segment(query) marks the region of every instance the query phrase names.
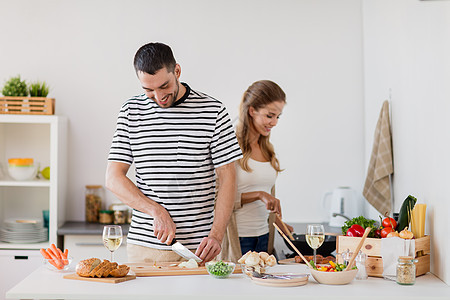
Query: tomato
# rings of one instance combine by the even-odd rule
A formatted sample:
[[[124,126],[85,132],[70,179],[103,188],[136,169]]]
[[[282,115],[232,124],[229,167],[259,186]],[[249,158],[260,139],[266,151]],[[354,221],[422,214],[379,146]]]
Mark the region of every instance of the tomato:
[[[354,230],[356,229],[349,228],[347,231],[346,235],[352,237],[358,237],[358,233]]]
[[[388,227],[392,227],[394,230],[397,226],[397,222],[392,218],[384,218],[382,222],[382,226],[386,228]]]
[[[358,224],[355,224],[350,227],[350,228],[354,229],[356,232],[358,237],[362,237],[364,235],[364,231],[365,231],[363,227],[362,226]]]
[[[381,232],[381,238],[386,238],[389,233],[394,231],[395,230],[391,227],[386,227],[382,229]]]

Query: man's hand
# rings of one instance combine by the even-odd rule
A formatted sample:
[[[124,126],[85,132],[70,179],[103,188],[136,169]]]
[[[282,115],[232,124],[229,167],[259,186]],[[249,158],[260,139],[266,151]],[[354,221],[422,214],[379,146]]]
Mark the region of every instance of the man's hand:
[[[206,237],[204,238],[203,238],[200,244],[195,253],[201,260],[202,258],[202,265],[206,262],[210,261],[213,259],[220,253],[221,249],[221,243],[216,239],[212,237]]]
[[[171,245],[173,238],[174,240],[176,230],[176,226],[167,210],[161,206],[157,209],[158,213],[154,217],[154,233],[160,242],[169,245]]]

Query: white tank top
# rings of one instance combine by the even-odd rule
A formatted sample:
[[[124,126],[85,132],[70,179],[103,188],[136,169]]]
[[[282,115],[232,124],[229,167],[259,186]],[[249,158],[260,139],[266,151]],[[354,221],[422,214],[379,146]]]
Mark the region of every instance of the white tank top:
[[[271,190],[275,183],[277,176],[276,170],[271,166],[270,162],[260,162],[249,158],[248,162],[249,166],[252,170],[251,172],[247,172],[242,169],[238,163],[234,164],[236,165],[237,190],[239,197],[242,193],[258,191],[263,191],[270,194]],[[237,224],[239,237],[252,237],[264,235],[269,232],[268,221],[269,212],[266,208],[265,204],[260,200],[258,200],[253,202],[245,204],[240,208],[235,211],[236,220]]]

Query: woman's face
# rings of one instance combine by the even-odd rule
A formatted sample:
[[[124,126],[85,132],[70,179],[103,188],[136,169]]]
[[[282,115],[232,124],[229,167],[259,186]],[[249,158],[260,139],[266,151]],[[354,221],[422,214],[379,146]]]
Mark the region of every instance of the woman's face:
[[[285,104],[285,102],[281,101],[275,101],[257,110],[252,107],[249,108],[249,112],[253,126],[257,133],[264,136],[269,136],[271,129],[277,125],[279,117],[281,114]]]

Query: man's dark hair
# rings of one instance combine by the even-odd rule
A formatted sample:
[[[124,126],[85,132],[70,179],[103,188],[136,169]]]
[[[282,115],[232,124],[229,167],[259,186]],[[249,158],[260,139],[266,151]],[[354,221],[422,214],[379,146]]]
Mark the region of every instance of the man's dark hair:
[[[136,53],[134,59],[134,66],[136,73],[139,71],[147,73],[153,75],[158,71],[165,67],[168,72],[173,72],[175,68],[176,62],[172,51],[170,47],[162,43],[149,43],[141,47]]]

